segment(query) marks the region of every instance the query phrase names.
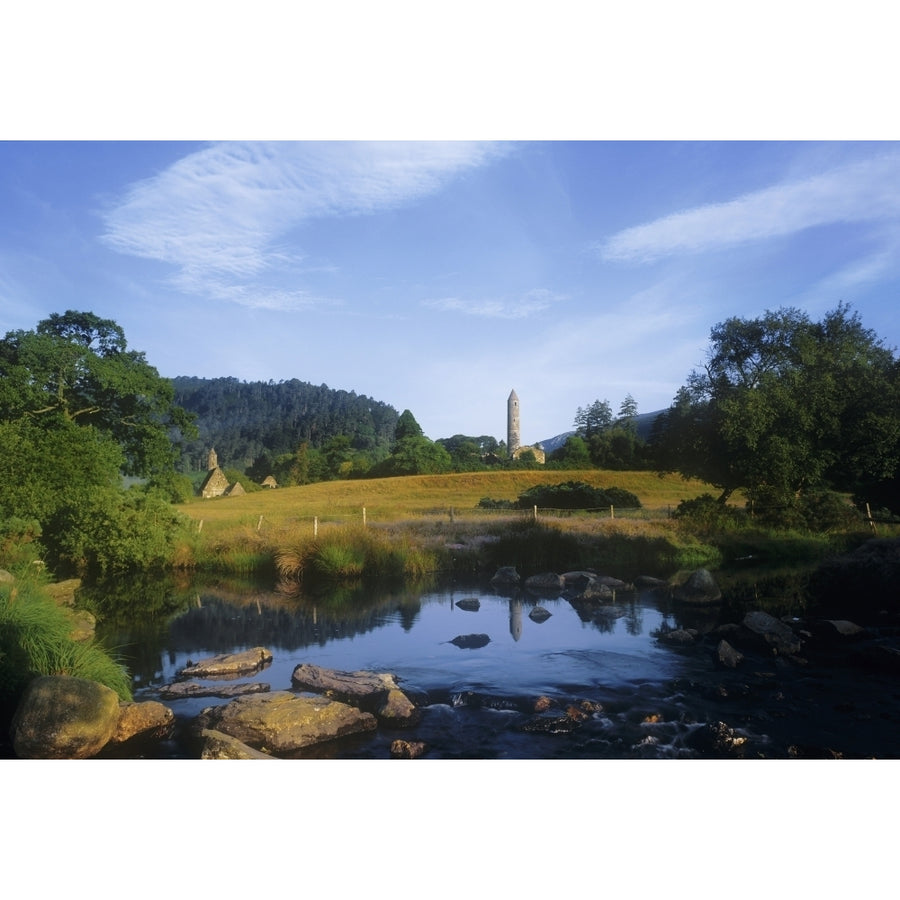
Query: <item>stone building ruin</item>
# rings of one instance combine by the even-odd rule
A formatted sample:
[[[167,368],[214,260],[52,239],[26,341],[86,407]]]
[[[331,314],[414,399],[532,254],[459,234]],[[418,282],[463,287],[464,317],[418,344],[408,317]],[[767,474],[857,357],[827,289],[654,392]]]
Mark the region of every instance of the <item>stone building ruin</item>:
[[[530,452],[539,464],[544,464],[546,460],[545,453],[542,447],[538,444],[531,446],[521,446],[520,403],[516,393],[513,389],[509,396],[507,406],[507,446],[509,457],[513,459],[519,459],[525,452]]]

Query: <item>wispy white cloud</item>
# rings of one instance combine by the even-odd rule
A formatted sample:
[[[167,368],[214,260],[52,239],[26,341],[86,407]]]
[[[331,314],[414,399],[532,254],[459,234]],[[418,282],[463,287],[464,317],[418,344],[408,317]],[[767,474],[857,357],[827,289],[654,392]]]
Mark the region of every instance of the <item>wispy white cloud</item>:
[[[104,212],[104,244],[121,253],[159,261],[177,267],[173,281],[180,290],[205,296],[218,296],[224,283],[233,286],[228,299],[252,306],[274,305],[281,309],[292,304],[308,305],[313,299],[301,291],[284,293],[266,286],[266,280],[300,268],[303,254],[285,253],[282,239],[291,229],[312,219],[373,213],[402,206],[437,191],[464,170],[484,164],[504,151],[497,145],[459,142],[439,143],[388,142],[358,143],[289,142],[266,144],[227,143],[214,145],[186,156],[156,176],[133,185],[119,202]]]
[[[484,318],[513,319],[524,319],[544,311],[565,298],[561,295],[545,289],[535,289],[522,296],[511,299],[496,299],[492,298],[473,300],[467,300],[454,297],[435,298],[422,301],[422,305],[443,312],[454,312]]]
[[[595,246],[604,260],[642,263],[677,254],[696,253],[750,242],[782,237],[818,226],[842,223],[878,222],[900,217],[900,156],[894,154],[878,156],[806,178],[776,185],[721,203],[704,205],[672,214],[619,232]]]

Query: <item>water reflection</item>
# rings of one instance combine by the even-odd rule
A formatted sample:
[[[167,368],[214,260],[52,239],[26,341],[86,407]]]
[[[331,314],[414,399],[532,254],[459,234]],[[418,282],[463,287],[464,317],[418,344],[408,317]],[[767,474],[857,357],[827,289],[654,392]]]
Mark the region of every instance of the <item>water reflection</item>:
[[[621,652],[649,659],[658,649],[653,635],[683,627],[706,635],[723,621],[741,621],[743,607],[767,608],[776,615],[799,609],[805,573],[753,573],[723,574],[724,603],[708,608],[675,605],[665,593],[619,592],[612,603],[597,604],[543,596],[539,603],[551,616],[534,620],[528,615],[538,604],[539,598],[519,591],[496,591],[479,582],[440,589],[431,584],[377,587],[355,584],[327,592],[307,593],[293,585],[270,585],[232,579],[209,581],[169,578],[121,582],[85,593],[83,600],[99,614],[98,635],[123,658],[139,687],[172,677],[187,656],[212,655],[262,645],[290,658],[327,655],[334,668],[362,667],[377,659],[392,668],[415,668],[417,679],[429,680],[418,671],[433,666],[440,675],[440,666],[451,665],[436,648],[464,631],[490,634],[490,655],[469,656],[467,666],[496,666],[485,675],[496,680],[513,679],[530,664],[539,671],[547,655],[583,651]],[[480,600],[466,615],[465,628],[445,620],[460,597]]]

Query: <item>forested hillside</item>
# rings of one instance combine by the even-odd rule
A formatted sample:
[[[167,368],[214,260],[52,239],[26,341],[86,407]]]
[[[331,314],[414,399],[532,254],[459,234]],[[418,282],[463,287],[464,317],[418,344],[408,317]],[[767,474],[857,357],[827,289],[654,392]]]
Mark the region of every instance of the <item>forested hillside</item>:
[[[206,468],[206,455],[211,446],[216,449],[220,463],[243,469],[264,454],[271,457],[295,452],[300,444],[307,442],[310,448],[319,449],[337,435],[349,437],[353,449],[379,459],[388,455],[399,413],[389,405],[355,393],[293,380],[277,382],[246,382],[226,377],[210,379],[180,376],[172,380],[175,390],[175,403],[187,411],[195,414],[198,438],[186,444],[182,470]]]

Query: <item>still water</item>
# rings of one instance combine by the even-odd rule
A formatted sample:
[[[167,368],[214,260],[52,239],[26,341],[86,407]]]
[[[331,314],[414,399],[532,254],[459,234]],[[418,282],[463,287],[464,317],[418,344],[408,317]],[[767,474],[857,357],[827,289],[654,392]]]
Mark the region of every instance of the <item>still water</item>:
[[[143,605],[140,586],[129,587],[131,613],[109,618],[101,638],[117,651],[134,676],[135,700],[154,699],[161,686],[175,681],[183,668],[206,657],[262,646],[274,654],[273,664],[252,676],[234,680],[267,683],[273,691],[290,689],[293,668],[304,662],[344,671],[390,672],[423,709],[421,724],[403,731],[384,731],[320,747],[304,755],[333,758],[387,758],[392,739],[423,741],[431,758],[688,758],[704,755],[696,734],[706,722],[722,717],[716,695],[688,689],[698,679],[714,674],[709,654],[688,653],[659,640],[659,632],[686,626],[711,627],[722,613],[673,610],[666,598],[653,593],[625,593],[601,614],[586,614],[561,596],[502,595],[483,583],[418,591],[356,588],[313,597],[245,584],[224,583],[160,588]],[[205,707],[229,701],[212,697],[167,700],[180,724],[173,738],[141,754],[173,759],[197,755],[189,736],[189,722]],[[590,711],[573,728],[535,728],[535,701],[542,696],[551,699],[550,717],[564,723],[568,707]],[[748,744],[765,757],[769,738],[764,732],[744,730]],[[478,634],[475,647],[459,647],[454,638]]]

